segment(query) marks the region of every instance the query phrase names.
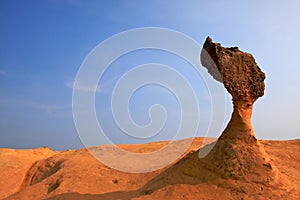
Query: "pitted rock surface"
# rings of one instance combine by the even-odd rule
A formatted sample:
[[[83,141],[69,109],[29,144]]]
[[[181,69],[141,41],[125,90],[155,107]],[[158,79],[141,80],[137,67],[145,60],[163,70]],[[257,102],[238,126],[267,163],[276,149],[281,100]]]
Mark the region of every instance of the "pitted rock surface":
[[[260,69],[256,63],[252,55],[248,53],[240,51],[238,47],[233,47],[227,48],[223,47],[218,43],[213,43],[211,38],[209,36],[205,42],[203,46],[203,50],[201,56],[201,61],[203,65],[207,68],[209,73],[218,81],[222,82],[229,93],[233,96],[233,100],[239,100],[253,102],[258,98],[264,95],[264,91],[265,87],[264,83],[265,75]],[[211,63],[210,60],[213,60],[214,63]]]

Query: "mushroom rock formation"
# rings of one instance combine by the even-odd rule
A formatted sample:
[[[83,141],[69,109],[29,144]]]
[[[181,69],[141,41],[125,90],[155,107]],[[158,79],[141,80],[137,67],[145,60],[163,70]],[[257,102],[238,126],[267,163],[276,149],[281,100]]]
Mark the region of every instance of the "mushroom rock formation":
[[[259,97],[263,96],[265,87],[264,83],[265,75],[257,65],[252,55],[241,51],[237,47],[225,48],[218,43],[213,43],[211,38],[209,36],[205,41],[201,55],[201,62],[203,66],[207,68],[209,73],[213,76],[214,79],[224,84],[225,87],[232,96],[234,110],[230,121],[220,139],[230,138],[233,140],[249,140],[256,141],[256,139],[251,124],[252,107],[254,103]]]
[[[221,189],[216,193],[221,194],[222,189],[227,189],[231,191],[232,199],[260,199],[270,198],[275,199],[289,199],[290,191],[296,191],[293,185],[284,174],[280,173],[266,152],[263,145],[256,139],[251,123],[252,108],[255,101],[260,97],[264,95],[264,83],[265,75],[256,64],[255,60],[251,54],[240,51],[238,47],[226,48],[217,43],[213,43],[209,36],[205,42],[201,54],[201,63],[216,80],[224,84],[225,87],[232,96],[233,106],[234,109],[230,120],[226,128],[216,142],[208,144],[197,151],[191,152],[151,181],[142,188],[143,194],[152,192],[167,185],[185,184],[200,185],[204,184],[207,187],[214,186]],[[201,152],[204,152],[204,158]],[[265,195],[263,198],[261,194]]]
[[[265,85],[264,84],[265,74],[261,71],[252,55],[248,53],[240,51],[238,47],[224,48],[219,43],[215,43],[208,37],[205,42],[201,54],[201,64],[205,67],[215,80],[223,83],[228,92],[232,95],[233,107],[234,109],[230,120],[227,126],[211,151],[203,158],[199,159],[200,165],[204,168],[219,175],[224,178],[228,178],[266,184],[275,182],[278,178],[278,171],[260,143],[256,138],[251,123],[252,108],[255,101],[264,94]],[[203,171],[193,164],[184,170],[185,173],[192,176],[202,176]]]

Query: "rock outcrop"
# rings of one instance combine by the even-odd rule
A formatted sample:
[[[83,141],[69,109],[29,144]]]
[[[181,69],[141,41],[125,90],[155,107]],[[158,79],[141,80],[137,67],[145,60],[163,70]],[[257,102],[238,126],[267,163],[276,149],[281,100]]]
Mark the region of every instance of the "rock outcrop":
[[[299,195],[298,188],[290,177],[288,177],[286,171],[282,171],[281,164],[273,155],[270,159],[264,148],[265,147],[269,150],[270,146],[266,146],[256,139],[251,123],[252,108],[255,101],[260,97],[264,95],[264,84],[265,74],[260,70],[251,54],[240,51],[237,47],[229,48],[224,48],[220,44],[212,42],[211,38],[207,38],[204,44],[201,54],[201,61],[213,78],[222,83],[232,96],[234,110],[230,121],[218,140],[203,147],[196,151],[191,151],[185,156],[173,165],[161,173],[141,188],[142,194],[154,194],[163,188],[181,185],[197,185],[202,190],[192,199],[283,199],[298,199]],[[206,190],[209,190],[217,196],[201,196]],[[225,191],[230,191],[229,196],[227,194]],[[279,164],[277,168],[274,163]],[[189,194],[194,191],[188,191]]]
[[[259,97],[263,96],[265,87],[264,83],[265,75],[256,64],[255,60],[251,54],[240,51],[238,47],[226,48],[217,43],[212,42],[211,38],[208,37],[205,42],[201,54],[201,61],[203,66],[208,69],[213,78],[222,83],[232,96],[233,106],[234,109],[230,120],[226,128],[216,142],[208,144],[197,151],[191,152],[187,155],[147,184],[143,189],[147,194],[170,185],[186,184],[193,185],[202,185],[201,187],[211,186],[215,187],[213,191],[221,191],[224,189],[231,191],[230,197],[226,197],[224,192],[220,192],[217,198],[230,199],[296,199],[294,195],[298,195],[294,186],[285,175],[280,172],[265,150],[263,145],[256,138],[251,123],[251,119],[253,104]]]
[[[248,53],[240,51],[238,47],[224,48],[219,43],[215,43],[208,37],[205,42],[201,54],[201,64],[206,67],[215,80],[223,83],[228,92],[232,95],[233,107],[234,108],[231,119],[220,137],[214,147],[204,159],[200,162],[204,163],[205,167],[218,173],[223,177],[228,177],[236,179],[266,183],[276,181],[278,173],[277,169],[260,143],[256,138],[251,123],[251,119],[253,104],[259,97],[263,96],[265,87],[264,83],[265,75],[260,69],[256,63],[252,55]]]

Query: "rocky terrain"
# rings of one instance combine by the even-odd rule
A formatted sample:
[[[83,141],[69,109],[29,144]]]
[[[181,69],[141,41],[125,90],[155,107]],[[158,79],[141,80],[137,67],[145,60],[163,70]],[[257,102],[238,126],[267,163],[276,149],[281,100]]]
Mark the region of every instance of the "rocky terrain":
[[[267,186],[262,183],[257,183],[220,176],[218,173],[202,168],[202,176],[199,170],[192,171],[191,167],[199,168],[197,161],[198,159],[198,150],[202,143],[204,138],[195,138],[194,142],[183,158],[173,165],[161,170],[147,173],[137,174],[124,173],[107,167],[91,156],[86,149],[64,151],[62,152],[54,152],[47,148],[27,150],[0,149],[0,170],[1,176],[0,195],[0,199],[109,199],[206,199],[245,199],[299,199],[300,171],[299,163],[300,161],[300,140],[280,141],[260,141],[261,145],[265,149],[273,163],[277,166],[278,172],[286,177],[281,183],[286,180],[285,187]],[[140,145],[121,145],[122,148],[136,152],[155,151],[168,143],[166,142],[157,142]],[[251,190],[256,191],[253,194]]]

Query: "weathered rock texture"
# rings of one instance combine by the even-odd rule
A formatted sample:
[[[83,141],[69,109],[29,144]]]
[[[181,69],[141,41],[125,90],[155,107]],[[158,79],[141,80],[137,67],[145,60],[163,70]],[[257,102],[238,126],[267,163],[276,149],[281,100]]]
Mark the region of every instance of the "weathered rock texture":
[[[207,68],[209,73],[218,81],[224,84],[225,87],[232,96],[234,101],[244,101],[253,103],[256,99],[264,95],[264,91],[265,87],[264,83],[265,75],[256,64],[255,60],[251,54],[244,52],[240,51],[238,47],[224,48],[218,43],[213,43],[211,38],[209,36],[205,42],[203,46],[203,50],[201,54],[201,63]]]
[[[228,92],[232,95],[233,105],[234,110],[230,121],[212,150],[201,162],[204,163],[206,168],[215,171],[223,177],[230,177],[236,179],[266,183],[276,181],[278,172],[276,168],[260,143],[256,138],[251,125],[251,119],[253,103],[260,97],[264,95],[265,84],[264,84],[265,74],[261,71],[252,55],[248,53],[240,51],[238,47],[224,48],[218,43],[213,43],[211,38],[208,37],[205,42],[201,54],[201,59],[202,65],[206,67],[213,78],[222,83],[223,83]]]

